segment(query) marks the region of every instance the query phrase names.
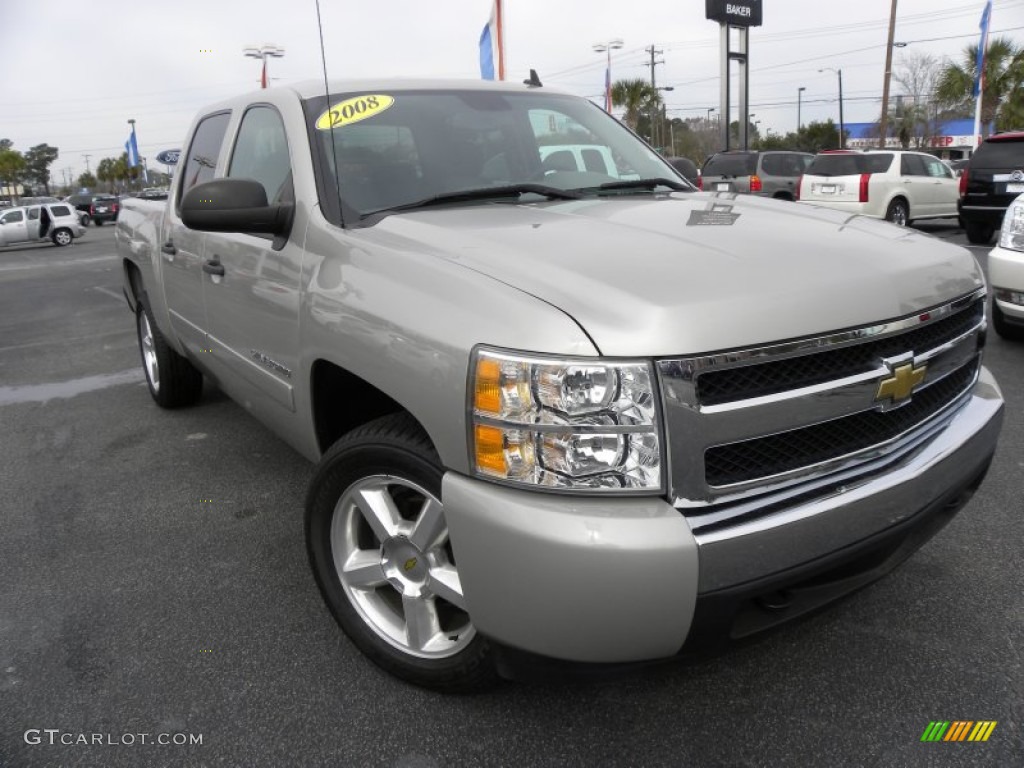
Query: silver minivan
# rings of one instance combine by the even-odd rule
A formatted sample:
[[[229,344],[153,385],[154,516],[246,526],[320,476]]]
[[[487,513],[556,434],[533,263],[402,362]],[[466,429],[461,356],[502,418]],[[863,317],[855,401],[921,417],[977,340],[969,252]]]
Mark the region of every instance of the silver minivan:
[[[8,245],[52,241],[54,245],[63,246],[70,245],[75,237],[81,237],[86,231],[82,225],[73,206],[68,203],[59,202],[40,205],[20,206],[7,209],[0,215],[0,245]]]

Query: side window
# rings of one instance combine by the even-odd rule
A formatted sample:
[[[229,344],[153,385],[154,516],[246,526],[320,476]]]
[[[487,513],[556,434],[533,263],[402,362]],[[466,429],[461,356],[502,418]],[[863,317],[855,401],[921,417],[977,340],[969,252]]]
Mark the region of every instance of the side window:
[[[929,176],[937,178],[953,178],[953,174],[946,164],[935,158],[924,158],[927,170]]]
[[[28,210],[28,220],[33,221],[38,220],[40,216],[40,208],[32,208]]]
[[[71,215],[70,210],[67,206],[54,206],[50,209],[53,216],[67,216]]]
[[[12,211],[3,216],[1,220],[4,224],[13,223],[17,223],[24,220],[24,215],[22,211]]]
[[[273,203],[292,199],[291,186],[291,169],[285,130],[280,115],[272,107],[257,106],[249,109],[243,116],[232,154],[227,177],[252,179],[260,182],[266,192],[268,202]]]
[[[229,113],[220,113],[208,117],[199,123],[189,149],[188,155],[180,174],[182,178],[178,201],[193,186],[213,179],[217,163],[230,115]]]
[[[922,176],[928,175],[924,163],[921,156],[912,154],[903,154],[901,157],[901,175]]]

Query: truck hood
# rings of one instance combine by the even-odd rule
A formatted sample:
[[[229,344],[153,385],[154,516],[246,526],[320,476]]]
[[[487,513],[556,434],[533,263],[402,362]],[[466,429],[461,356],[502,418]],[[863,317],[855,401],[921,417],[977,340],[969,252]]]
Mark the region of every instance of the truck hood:
[[[937,305],[983,286],[983,275],[967,249],[888,223],[803,204],[725,193],[677,193],[668,195],[603,198],[520,205],[499,203],[419,211],[386,217],[364,233],[390,247],[436,255],[510,285],[553,305],[575,319],[605,356],[661,356],[699,353],[761,344],[872,324]]]

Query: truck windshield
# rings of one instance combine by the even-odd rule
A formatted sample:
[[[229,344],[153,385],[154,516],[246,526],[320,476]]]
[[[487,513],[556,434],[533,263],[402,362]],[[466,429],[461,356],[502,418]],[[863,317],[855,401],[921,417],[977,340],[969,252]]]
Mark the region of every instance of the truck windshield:
[[[595,105],[578,97],[534,91],[520,93],[483,90],[416,90],[334,95],[306,100],[304,104],[324,195],[337,197],[349,224],[349,213],[362,217],[381,211],[410,206],[417,202],[472,190],[463,203],[470,204],[487,198],[479,191],[525,185],[575,191],[595,190],[611,182],[667,179],[685,185],[683,178],[663,159]],[[521,199],[500,193],[497,198],[508,202]],[[643,193],[651,186],[628,187]]]

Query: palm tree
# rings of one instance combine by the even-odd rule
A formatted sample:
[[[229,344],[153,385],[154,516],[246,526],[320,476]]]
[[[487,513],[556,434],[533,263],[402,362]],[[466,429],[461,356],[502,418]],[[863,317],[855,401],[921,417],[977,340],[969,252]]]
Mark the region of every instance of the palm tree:
[[[998,131],[1013,128],[1024,112],[1024,49],[1015,45],[1013,41],[1005,37],[998,37],[991,40],[987,48],[984,67],[985,80],[981,113],[982,130],[994,120]],[[948,62],[939,76],[936,89],[936,98],[944,106],[958,108],[969,114],[973,114],[973,88],[976,75],[978,44],[972,44],[964,49],[961,63]]]
[[[645,80],[638,78],[615,81],[612,87],[611,92],[613,106],[626,108],[623,120],[630,129],[636,131],[641,115],[650,113],[660,102],[659,93]]]

